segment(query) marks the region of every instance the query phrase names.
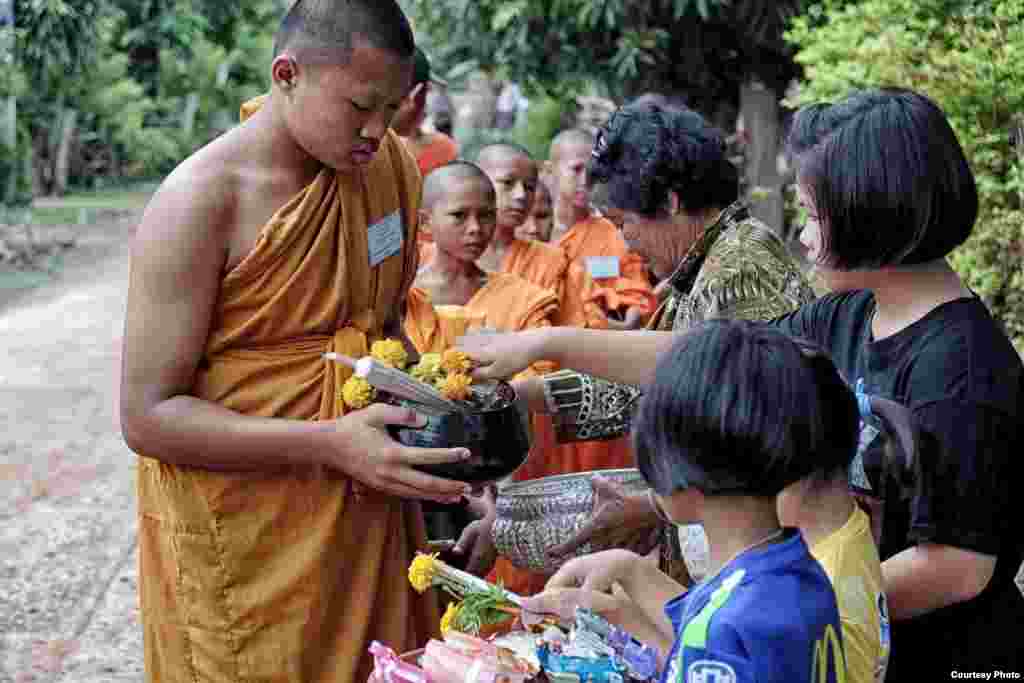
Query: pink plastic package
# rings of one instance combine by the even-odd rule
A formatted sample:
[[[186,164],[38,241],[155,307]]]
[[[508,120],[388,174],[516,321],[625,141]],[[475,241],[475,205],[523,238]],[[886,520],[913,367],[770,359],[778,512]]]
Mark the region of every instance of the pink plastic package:
[[[435,683],[424,670],[419,667],[401,660],[394,651],[378,642],[373,640],[368,650],[374,658],[375,666],[371,678],[371,683]]]
[[[432,683],[525,683],[537,673],[527,664],[508,651],[482,640],[454,632],[449,632],[444,642],[433,640],[427,644],[422,661],[423,667]]]

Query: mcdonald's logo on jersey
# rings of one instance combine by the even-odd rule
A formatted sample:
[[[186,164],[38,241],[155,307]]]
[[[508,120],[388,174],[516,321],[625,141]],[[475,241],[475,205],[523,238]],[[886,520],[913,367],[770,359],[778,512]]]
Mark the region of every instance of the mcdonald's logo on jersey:
[[[827,624],[823,636],[815,642],[812,657],[812,674],[810,679],[812,683],[846,683],[846,668],[845,657],[839,633],[831,624]]]

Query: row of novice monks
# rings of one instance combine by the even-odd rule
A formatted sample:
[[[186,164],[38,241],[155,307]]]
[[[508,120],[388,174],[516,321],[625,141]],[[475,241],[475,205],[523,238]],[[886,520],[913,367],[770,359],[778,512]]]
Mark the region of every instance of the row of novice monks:
[[[407,304],[404,331],[420,353],[444,351],[470,326],[505,332],[560,325],[603,329],[636,327],[653,312],[654,298],[646,267],[639,257],[629,252],[616,227],[590,207],[585,188],[585,169],[594,143],[591,135],[575,128],[559,134],[552,143],[543,182],[538,164],[525,149],[507,143],[492,144],[481,149],[475,163],[458,160],[430,172],[425,179],[419,230],[419,268]],[[533,416],[533,446],[527,463],[513,476],[517,480],[599,469],[613,469],[634,466],[627,438],[557,445],[550,416]],[[489,578],[520,594],[533,594],[543,589],[546,576],[515,568],[506,558],[499,558]],[[536,365],[531,372],[545,373],[556,369],[551,363]]]

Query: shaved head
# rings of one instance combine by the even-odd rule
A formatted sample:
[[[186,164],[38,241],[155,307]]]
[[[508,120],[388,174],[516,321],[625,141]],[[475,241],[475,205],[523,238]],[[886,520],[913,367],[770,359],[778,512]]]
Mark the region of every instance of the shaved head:
[[[487,187],[489,193],[493,196],[494,188],[487,174],[478,165],[465,161],[455,161],[440,167],[425,176],[421,208],[429,212],[439,200],[443,199],[455,181],[476,180]]]
[[[494,163],[498,160],[504,160],[510,158],[524,157],[532,162],[534,159],[531,153],[524,147],[515,143],[509,142],[498,142],[488,144],[480,148],[477,154],[477,162],[480,166],[485,167]]]
[[[395,0],[296,0],[282,22],[275,38],[274,57],[286,51],[292,52],[307,62],[342,66],[347,65],[354,49],[357,36],[376,48],[392,52],[402,58],[412,58],[415,47],[413,33],[406,17]]]
[[[570,146],[585,146],[589,149],[593,147],[596,139],[594,135],[587,131],[579,128],[564,130],[556,136],[553,140],[550,147],[549,156],[552,163],[557,162],[560,154],[563,149]]]

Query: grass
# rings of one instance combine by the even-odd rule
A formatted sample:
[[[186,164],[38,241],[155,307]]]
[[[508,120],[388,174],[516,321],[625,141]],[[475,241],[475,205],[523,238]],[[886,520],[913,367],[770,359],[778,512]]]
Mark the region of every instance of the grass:
[[[39,225],[78,224],[83,218],[87,222],[93,222],[95,212],[103,210],[131,210],[143,208],[156,186],[156,183],[138,183],[107,189],[75,193],[55,198],[37,198],[30,208],[8,210],[6,216],[0,215],[0,222],[23,222],[27,218],[31,223]]]

